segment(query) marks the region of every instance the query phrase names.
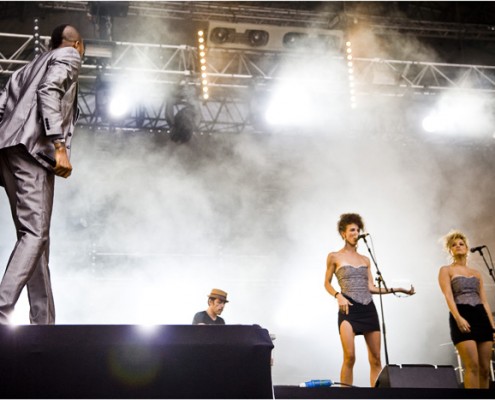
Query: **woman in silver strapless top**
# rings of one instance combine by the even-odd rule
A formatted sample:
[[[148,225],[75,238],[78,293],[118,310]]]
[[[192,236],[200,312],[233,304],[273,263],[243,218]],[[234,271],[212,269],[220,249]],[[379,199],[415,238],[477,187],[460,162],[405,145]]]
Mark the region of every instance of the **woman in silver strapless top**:
[[[459,231],[453,231],[444,237],[445,247],[452,257],[452,263],[441,267],[439,274],[439,283],[450,311],[449,316],[450,333],[453,342],[458,352],[464,367],[464,388],[489,388],[489,377],[491,357],[495,328],[492,314],[485,295],[482,277],[479,272],[469,267],[467,263],[468,249],[467,237]]]
[[[364,226],[362,219],[359,214],[341,214],[337,229],[345,242],[341,250],[329,253],[327,260],[327,267],[325,279],[325,287],[328,292],[337,299],[339,307],[338,320],[338,325],[343,351],[343,360],[340,377],[340,382],[349,385],[353,384],[353,369],[355,361],[355,350],[354,339],[356,335],[363,335],[368,349],[370,368],[370,383],[373,387],[382,368],[380,359],[381,337],[378,315],[372,299],[372,294],[378,294],[380,289],[374,286],[373,278],[370,269],[370,260],[365,256],[358,253],[357,248],[358,237]],[[411,289],[395,288],[381,289],[381,294],[396,293],[414,294],[414,289],[411,285]],[[334,274],[338,281],[341,292],[337,291],[331,284]]]

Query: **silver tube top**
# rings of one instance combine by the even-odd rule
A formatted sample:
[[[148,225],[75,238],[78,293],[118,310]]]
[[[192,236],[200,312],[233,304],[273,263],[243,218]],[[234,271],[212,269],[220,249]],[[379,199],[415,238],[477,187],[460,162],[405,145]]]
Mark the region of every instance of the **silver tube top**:
[[[365,305],[369,304],[372,300],[372,295],[369,289],[369,282],[367,266],[354,267],[349,265],[344,265],[336,270],[335,274],[338,280],[342,293],[350,297],[354,300]]]
[[[473,306],[480,304],[482,304],[480,296],[480,281],[476,276],[471,277],[467,277],[458,275],[451,279],[451,285],[454,298],[456,304],[467,304]]]

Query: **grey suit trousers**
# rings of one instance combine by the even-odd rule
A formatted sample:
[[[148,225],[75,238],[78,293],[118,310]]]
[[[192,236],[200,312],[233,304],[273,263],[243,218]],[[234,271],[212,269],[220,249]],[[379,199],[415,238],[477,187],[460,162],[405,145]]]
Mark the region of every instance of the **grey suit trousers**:
[[[27,289],[30,308],[30,323],[35,324],[55,324],[55,311],[48,264],[49,256],[49,232],[53,205],[55,177],[53,173],[41,166],[27,151],[23,145],[0,149],[0,178],[4,185],[8,197],[17,234],[17,241],[9,260],[2,280],[0,284],[0,324],[6,324],[23,289],[27,284]]]

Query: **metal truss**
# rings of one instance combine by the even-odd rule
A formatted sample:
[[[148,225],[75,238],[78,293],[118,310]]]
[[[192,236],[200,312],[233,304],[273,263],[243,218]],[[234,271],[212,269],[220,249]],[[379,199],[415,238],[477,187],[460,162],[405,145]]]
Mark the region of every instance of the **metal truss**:
[[[456,23],[440,22],[434,24],[427,21],[415,21],[404,18],[400,19],[380,18],[363,18],[369,22],[372,32],[377,35],[386,35],[399,33],[404,34],[410,34],[416,37],[427,37],[458,40],[495,41],[495,31],[493,27],[479,24],[465,24],[461,25]]]
[[[281,71],[284,64],[300,60],[302,54],[238,50],[210,49],[207,59],[210,94],[209,101],[201,101],[199,96],[200,82],[197,49],[192,46],[119,42],[114,42],[114,55],[108,59],[86,58],[80,76],[80,124],[85,126],[142,130],[169,130],[170,120],[167,115],[167,105],[175,100],[171,95],[177,88],[183,86],[192,88],[198,95],[193,100],[200,114],[199,129],[204,134],[223,132],[239,133],[257,131],[251,108],[253,100],[272,90],[274,83],[286,80]],[[462,90],[481,93],[491,96],[495,95],[495,67],[491,66],[360,58],[354,58],[353,65],[357,96],[403,96],[412,92],[426,95],[455,90]],[[120,121],[112,121],[99,110],[97,97],[100,83],[105,79],[121,86],[133,81],[134,96],[140,95],[147,100]],[[0,87],[16,69],[29,62],[34,56],[33,36],[0,33]],[[344,67],[347,61],[342,55],[308,54],[304,55],[306,65],[327,62],[341,63]],[[312,77],[318,84],[331,86],[330,77],[322,75]],[[7,55],[3,49],[2,43],[18,41],[18,46]],[[41,37],[41,47],[46,50],[47,37]],[[330,88],[328,94],[333,95]]]
[[[310,26],[321,28],[331,28],[333,24],[338,23],[338,14],[334,12],[318,12],[301,9],[297,10],[289,10],[281,8],[264,7],[262,1],[256,6],[241,2],[206,1],[131,1],[128,4],[128,11],[127,15],[132,16],[177,20],[200,21],[219,20],[223,21],[257,23],[287,26]],[[38,3],[40,8],[47,9],[82,12],[87,13],[89,9],[89,1],[72,1],[68,2],[58,1]]]
[[[495,95],[495,66],[455,64],[377,59],[356,58],[353,60],[358,88],[358,94],[372,94],[379,93],[401,95],[412,91],[423,94],[430,94],[436,92],[459,90]]]
[[[453,23],[441,21],[441,16],[447,12],[441,4],[418,2],[409,2],[401,7],[411,10],[403,15],[411,14],[412,18],[406,17],[377,16],[370,12],[357,12],[352,3],[346,4],[337,4],[342,2],[329,2],[318,10],[312,10],[301,8],[266,7],[261,1],[255,6],[246,2],[200,1],[129,1],[128,6],[128,15],[135,16],[176,20],[203,21],[215,20],[242,23],[253,23],[283,26],[296,26],[326,29],[345,29],[350,21],[358,20],[367,23],[374,33],[382,35],[401,33],[408,33],[416,36],[454,39],[495,41],[495,32],[492,25],[464,23]],[[47,10],[62,10],[88,13],[90,1],[54,1],[52,2],[39,2],[39,8]],[[468,6],[474,11],[482,14],[483,10],[477,3],[473,3]],[[392,2],[386,5],[387,9],[400,7],[400,2]],[[414,19],[418,17],[428,18],[428,21]],[[376,6],[370,3],[369,7],[373,9]],[[364,8],[362,3],[359,7]]]

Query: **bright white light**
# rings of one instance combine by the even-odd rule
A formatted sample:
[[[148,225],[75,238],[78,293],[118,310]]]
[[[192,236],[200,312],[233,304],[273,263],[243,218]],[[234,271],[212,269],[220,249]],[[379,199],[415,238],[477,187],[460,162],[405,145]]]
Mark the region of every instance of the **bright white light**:
[[[289,87],[281,87],[272,99],[270,104],[266,112],[266,120],[271,124],[281,125],[298,124],[303,124],[311,113],[310,105],[311,103],[309,96],[302,86],[292,85]]]
[[[138,330],[142,333],[148,336],[150,336],[157,332],[160,325],[159,325],[155,323],[142,323],[138,325],[137,326]]]
[[[423,119],[422,124],[424,131],[432,133],[438,131],[441,125],[441,121],[437,114],[434,111],[427,116]]]
[[[131,101],[129,96],[120,92],[119,94],[114,95],[110,101],[108,111],[111,117],[118,118],[124,115],[130,110],[131,106]]]
[[[434,110],[427,115],[422,122],[423,129],[428,132],[433,133],[470,136],[479,134],[490,127],[489,113],[486,108],[487,105],[483,99],[479,96],[463,93],[447,94],[439,100]]]

